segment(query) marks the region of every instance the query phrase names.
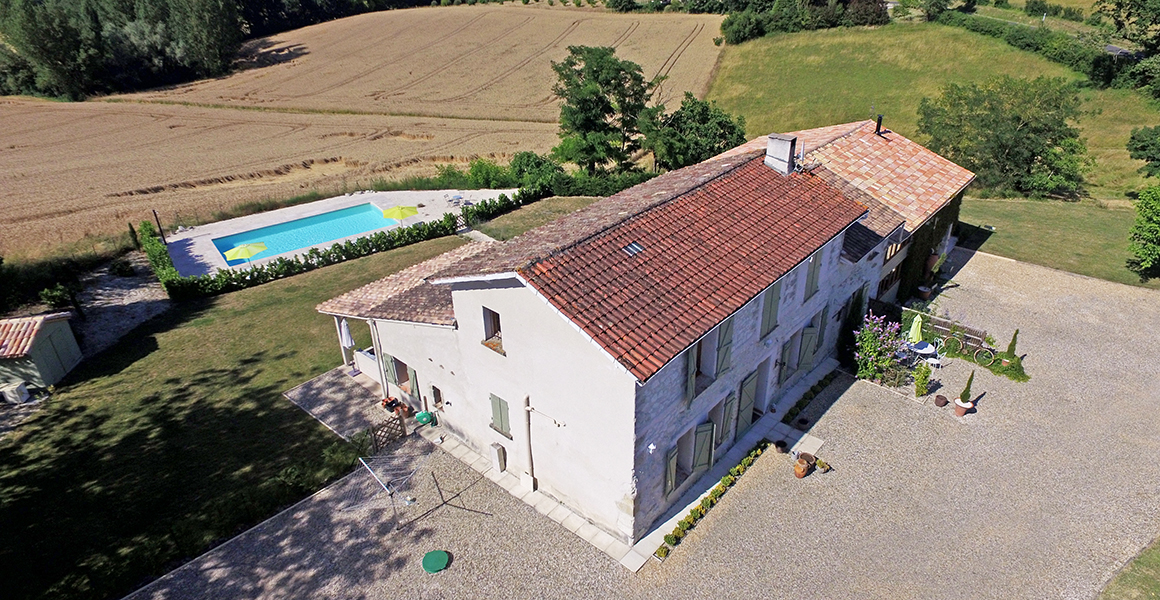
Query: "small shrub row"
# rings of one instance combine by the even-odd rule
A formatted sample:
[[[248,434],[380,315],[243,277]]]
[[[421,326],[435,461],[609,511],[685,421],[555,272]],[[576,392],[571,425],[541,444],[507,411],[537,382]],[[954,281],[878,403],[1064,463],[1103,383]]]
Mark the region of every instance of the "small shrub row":
[[[967,14],[957,11],[946,11],[939,16],[938,22],[947,25],[961,27],[974,32],[1000,39],[1017,48],[1039,54],[1047,59],[1064,65],[1089,77],[1093,83],[1103,86],[1140,86],[1134,80],[1134,61],[1114,56],[1065,33],[1053,31],[1045,27],[1033,27]]]
[[[671,551],[671,547],[679,545],[688,532],[696,527],[697,523],[719,502],[722,497],[768,448],[772,444],[767,440],[763,439],[755,445],[747,455],[721,479],[720,483],[712,488],[699,504],[690,509],[690,513],[680,520],[672,532],[664,536],[664,544],[659,547],[655,553],[659,558],[665,558]]]
[[[792,424],[793,421],[810,402],[835,379],[837,375],[836,371],[826,374],[822,379],[803,394],[802,398],[797,401],[794,406],[789,409],[783,417],[781,421],[785,424]]]
[[[847,26],[871,26],[888,24],[890,19],[884,0],[848,0],[820,4],[789,2],[775,2],[770,6],[755,2],[750,4],[742,10],[728,10],[732,3],[705,3],[697,8],[708,8],[697,12],[729,12],[721,26],[723,41],[729,44],[737,44],[773,33],[790,33]]]

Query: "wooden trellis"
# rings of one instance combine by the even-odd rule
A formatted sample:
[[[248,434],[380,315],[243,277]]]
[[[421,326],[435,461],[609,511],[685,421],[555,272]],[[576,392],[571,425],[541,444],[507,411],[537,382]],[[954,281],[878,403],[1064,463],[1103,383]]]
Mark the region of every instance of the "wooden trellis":
[[[371,428],[371,445],[372,455],[378,455],[392,443],[406,435],[406,429],[402,419],[398,414],[390,414],[387,419]]]

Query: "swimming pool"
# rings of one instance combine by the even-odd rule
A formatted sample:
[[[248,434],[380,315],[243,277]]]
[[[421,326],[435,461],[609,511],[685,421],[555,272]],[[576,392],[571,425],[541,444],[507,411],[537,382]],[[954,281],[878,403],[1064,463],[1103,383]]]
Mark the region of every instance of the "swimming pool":
[[[397,220],[383,217],[383,210],[371,203],[351,207],[213,239],[214,246],[230,266],[237,265],[364,233],[398,224]],[[225,253],[235,247],[252,243],[264,243],[267,249],[248,259],[226,260]]]

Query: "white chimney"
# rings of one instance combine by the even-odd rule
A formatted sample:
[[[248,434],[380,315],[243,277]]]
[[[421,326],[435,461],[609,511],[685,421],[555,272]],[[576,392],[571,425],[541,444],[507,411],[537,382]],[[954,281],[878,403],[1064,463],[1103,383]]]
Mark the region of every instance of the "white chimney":
[[[764,163],[783,175],[787,175],[795,170],[796,137],[774,133],[769,135],[766,155]]]

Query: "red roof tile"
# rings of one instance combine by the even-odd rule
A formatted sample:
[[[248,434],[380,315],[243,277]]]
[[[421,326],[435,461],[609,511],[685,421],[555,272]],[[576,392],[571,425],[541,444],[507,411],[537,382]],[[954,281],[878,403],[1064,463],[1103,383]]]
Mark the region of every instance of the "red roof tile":
[[[796,173],[786,178],[763,164],[763,156],[750,153],[744,161],[704,183],[686,185],[687,192],[519,269],[521,275],[642,382],[683,350],[863,215],[867,208],[847,199],[815,175]],[[661,176],[671,185],[685,178],[684,169]],[[632,257],[622,249],[635,241],[645,249]]]
[[[69,318],[70,314],[66,312],[62,312],[35,316],[0,320],[0,359],[6,359],[21,358],[27,356],[31,350],[34,341],[44,323]]]

